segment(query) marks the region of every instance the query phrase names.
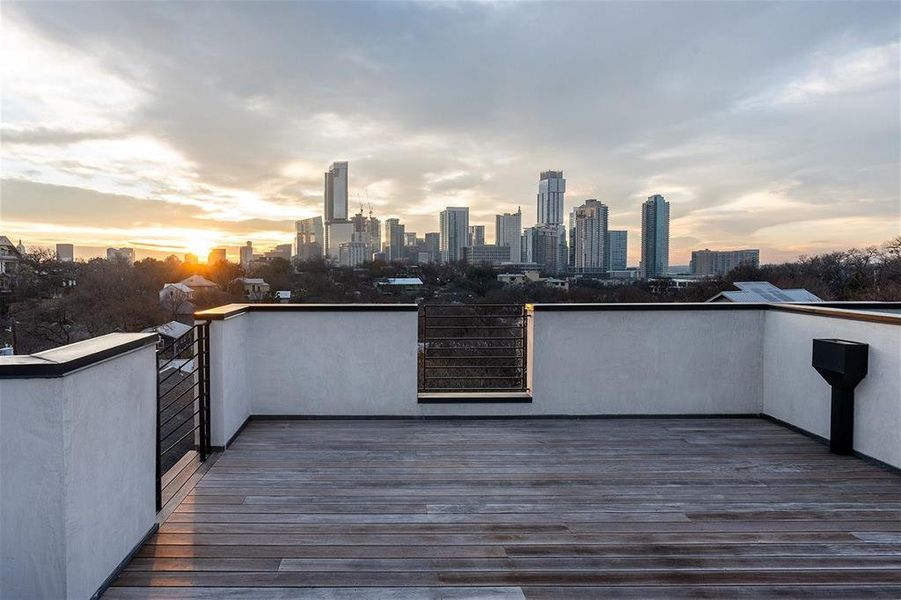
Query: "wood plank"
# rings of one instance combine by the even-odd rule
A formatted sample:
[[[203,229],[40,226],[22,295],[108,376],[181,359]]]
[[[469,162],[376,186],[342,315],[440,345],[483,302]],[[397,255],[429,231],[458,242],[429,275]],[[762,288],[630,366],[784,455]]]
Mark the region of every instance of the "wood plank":
[[[899,597],[901,585],[901,476],[855,458],[832,455],[821,444],[765,420],[747,419],[564,419],[252,421],[138,552],[107,593],[110,598],[554,598],[810,597],[815,598]]]

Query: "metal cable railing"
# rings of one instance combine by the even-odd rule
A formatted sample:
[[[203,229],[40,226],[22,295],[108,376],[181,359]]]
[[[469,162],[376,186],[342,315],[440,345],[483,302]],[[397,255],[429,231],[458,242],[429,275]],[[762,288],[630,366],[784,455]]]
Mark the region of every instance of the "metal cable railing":
[[[468,304],[422,305],[419,316],[419,392],[512,392],[527,391],[527,333],[529,313],[524,305]]]
[[[209,382],[209,324],[205,322],[194,325],[187,333],[167,344],[159,343],[157,353],[157,412],[156,469],[156,499],[157,511],[163,506],[163,482],[170,470],[179,464],[189,452],[196,452],[200,462],[205,461],[210,449]]]

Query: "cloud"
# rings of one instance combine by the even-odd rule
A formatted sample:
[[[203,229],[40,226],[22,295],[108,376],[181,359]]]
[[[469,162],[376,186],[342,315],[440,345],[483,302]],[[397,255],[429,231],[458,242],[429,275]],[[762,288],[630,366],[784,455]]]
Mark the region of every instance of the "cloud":
[[[110,204],[136,198],[167,215],[174,211],[227,236],[282,231],[289,241],[292,221],[321,211],[322,175],[332,160],[350,160],[351,204],[371,202],[378,217],[399,216],[416,232],[437,231],[437,213],[447,205],[470,205],[473,222],[493,226],[493,214],[523,208],[525,225],[534,219],[538,172],[562,167],[568,179],[567,209],[595,196],[610,205],[612,226],[630,230],[630,262],[637,263],[641,202],[653,192],[673,200],[673,234],[687,244],[741,246],[765,242],[773,257],[821,236],[806,226],[770,230],[780,223],[810,223],[829,210],[862,219],[852,237],[835,235],[836,245],[876,243],[886,229],[875,224],[899,219],[899,6],[894,3],[783,3],[320,3],[159,3],[16,3],[4,6],[3,51],[24,59],[3,63],[3,176],[96,193]],[[89,218],[103,220],[104,211],[90,203]],[[674,261],[686,262],[686,245],[673,252]],[[50,224],[65,225],[61,218],[41,212]],[[42,222],[25,214],[17,222]]]

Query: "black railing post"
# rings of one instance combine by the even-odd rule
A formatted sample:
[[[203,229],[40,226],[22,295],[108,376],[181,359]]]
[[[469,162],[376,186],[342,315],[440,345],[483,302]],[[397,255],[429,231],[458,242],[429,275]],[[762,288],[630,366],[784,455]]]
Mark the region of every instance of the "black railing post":
[[[162,476],[161,437],[161,421],[162,417],[161,408],[161,393],[159,371],[159,363],[160,355],[158,351],[155,357],[155,371],[154,375],[156,383],[156,412],[155,445],[156,449],[155,454],[155,503],[157,512],[162,509],[162,484],[161,480]]]
[[[206,331],[205,322],[196,326],[197,339],[198,375],[200,379],[198,404],[199,420],[199,453],[201,462],[206,461],[207,447],[207,436],[206,421],[207,405],[206,401],[207,395],[206,383],[208,379],[207,367],[206,344]]]
[[[210,402],[211,395],[210,390],[210,323],[208,321],[203,324],[204,330],[204,336],[205,344],[204,353],[206,357],[205,363],[206,367],[205,387],[204,398],[205,403],[204,420],[204,426],[206,433],[205,437],[208,452],[211,446],[211,425]]]

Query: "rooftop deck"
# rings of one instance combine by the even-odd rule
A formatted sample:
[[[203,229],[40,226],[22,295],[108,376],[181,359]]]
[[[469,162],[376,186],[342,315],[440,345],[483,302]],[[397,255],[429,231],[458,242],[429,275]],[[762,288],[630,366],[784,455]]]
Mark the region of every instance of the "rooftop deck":
[[[460,420],[252,420],[104,594],[109,598],[356,598],[839,597],[901,597],[901,476],[857,458],[833,455],[819,442],[762,419],[464,419]]]

